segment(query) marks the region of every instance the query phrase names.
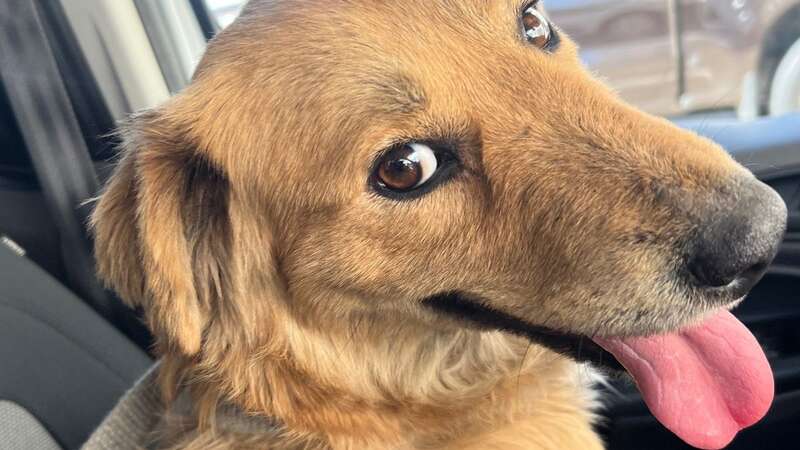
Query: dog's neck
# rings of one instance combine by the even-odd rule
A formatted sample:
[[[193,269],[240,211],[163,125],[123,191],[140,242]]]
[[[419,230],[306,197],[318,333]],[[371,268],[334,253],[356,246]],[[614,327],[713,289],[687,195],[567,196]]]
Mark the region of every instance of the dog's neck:
[[[247,412],[278,420],[291,430],[302,430],[311,438],[339,442],[338,448],[366,448],[368,443],[403,440],[410,447],[410,441],[438,444],[452,439],[466,429],[477,430],[476,425],[511,420],[515,416],[528,414],[534,402],[530,401],[533,392],[549,391],[555,379],[563,385],[564,375],[573,369],[573,364],[545,349],[501,332],[433,328],[419,323],[386,319],[354,320],[349,325],[331,328],[305,325],[285,314],[283,323],[276,325],[276,343],[267,343],[252,351],[252,357],[245,361],[235,359],[230,352],[183,362],[178,371],[166,369],[161,383],[175,386],[177,375],[186,380],[197,380],[190,386],[200,425],[213,423],[217,406],[230,400]],[[551,375],[541,377],[531,375],[544,369]],[[450,430],[453,435],[442,435],[440,430]],[[352,430],[359,430],[359,436],[352,436]]]
[[[438,329],[426,324],[384,315],[380,317],[357,318],[344,325],[324,330],[295,323],[291,325],[289,344],[296,363],[315,374],[319,383],[343,389],[350,394],[371,402],[385,402],[389,397],[425,401],[436,395],[444,398],[463,397],[473,392],[477,395],[483,395],[507,375],[524,370],[527,363],[534,363],[542,350],[520,339],[501,332],[460,329]],[[334,369],[326,372],[320,368]]]

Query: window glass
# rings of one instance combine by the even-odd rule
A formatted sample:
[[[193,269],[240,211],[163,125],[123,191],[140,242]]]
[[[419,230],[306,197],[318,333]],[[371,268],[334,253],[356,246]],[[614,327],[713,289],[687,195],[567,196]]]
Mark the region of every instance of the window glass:
[[[751,119],[766,115],[780,115],[800,109],[800,0],[546,0],[544,4],[553,22],[579,44],[584,63],[603,79],[627,101],[651,113],[671,117],[701,114],[722,119]],[[240,11],[243,0],[206,0],[210,11],[220,27],[228,26]]]
[[[713,111],[715,116],[747,119],[766,114],[780,114],[800,108],[800,0],[547,0],[545,4],[554,22],[579,43],[585,63],[602,77],[628,101],[645,110],[659,115],[672,116]]]
[[[243,5],[247,1],[241,0],[205,0],[206,5],[212,18],[220,29],[227,27],[238,15]]]

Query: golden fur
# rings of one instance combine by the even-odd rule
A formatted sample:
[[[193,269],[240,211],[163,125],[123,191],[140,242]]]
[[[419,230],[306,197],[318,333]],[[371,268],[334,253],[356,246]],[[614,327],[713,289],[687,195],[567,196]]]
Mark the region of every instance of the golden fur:
[[[99,274],[131,304],[143,307],[163,362],[161,381],[168,402],[182,390],[190,393],[194,407],[191,427],[168,431],[170,448],[497,449],[595,449],[603,447],[592,428],[594,399],[586,370],[573,361],[510,334],[478,328],[422,307],[420,300],[442,292],[461,291],[483,299],[492,308],[534,324],[584,334],[630,335],[665,331],[697,320],[710,306],[685,302],[688,295],[665,276],[677,259],[673,250],[679,239],[696,225],[690,209],[678,206],[723,186],[742,169],[714,144],[625,105],[581,67],[574,46],[567,37],[552,55],[526,44],[519,34],[519,1],[252,0],[238,20],[211,43],[191,85],[160,108],[137,115],[125,129],[125,153],[93,216]],[[432,138],[453,143],[460,155],[458,175],[422,198],[404,202],[379,197],[366,183],[375,158],[396,141]],[[233,404],[252,415],[278,420],[282,426],[262,435],[241,435],[219,428],[214,416],[221,404]]]

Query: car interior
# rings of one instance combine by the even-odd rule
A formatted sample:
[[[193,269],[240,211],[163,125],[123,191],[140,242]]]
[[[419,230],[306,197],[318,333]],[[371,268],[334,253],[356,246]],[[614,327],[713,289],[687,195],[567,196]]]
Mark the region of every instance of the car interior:
[[[130,113],[156,105],[187,84],[205,43],[218,28],[204,1],[171,2],[141,0],[112,2],[96,0],[32,1],[0,0],[0,448],[78,449],[129,387],[153,364],[151,336],[141,322],[141,312],[128,308],[94,276],[91,236],[86,226],[92,203],[115,164],[116,124]],[[792,449],[800,439],[800,303],[794,297],[800,284],[800,113],[742,121],[736,119],[712,120],[703,116],[675,119],[675,123],[720,142],[732,155],[780,193],[790,209],[788,232],[773,267],[735,314],[753,331],[767,352],[776,377],[776,400],[764,421],[740,434],[730,449]],[[598,426],[610,449],[689,449],[653,418],[630,380],[614,379],[604,388],[604,418]]]

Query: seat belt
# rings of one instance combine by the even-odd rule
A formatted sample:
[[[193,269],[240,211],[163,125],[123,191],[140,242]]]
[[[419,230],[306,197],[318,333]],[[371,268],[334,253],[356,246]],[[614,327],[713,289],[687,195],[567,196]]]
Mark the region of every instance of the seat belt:
[[[86,226],[91,208],[85,203],[99,192],[99,181],[57,64],[53,50],[48,41],[38,1],[0,0],[0,79],[7,90],[8,98],[38,177],[46,202],[59,234],[66,269],[72,289],[107,319],[112,319],[120,305],[112,299],[96,279],[91,244]]]

